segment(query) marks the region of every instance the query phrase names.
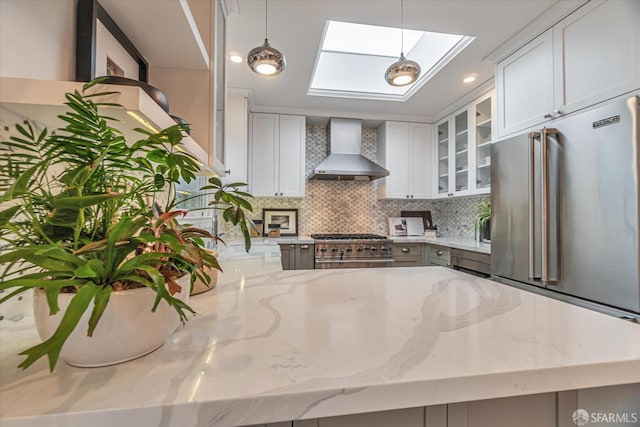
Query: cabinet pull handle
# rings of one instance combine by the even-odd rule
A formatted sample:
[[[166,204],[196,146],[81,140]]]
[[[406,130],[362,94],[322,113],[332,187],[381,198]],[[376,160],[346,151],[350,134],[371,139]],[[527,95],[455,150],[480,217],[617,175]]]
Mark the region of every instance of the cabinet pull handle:
[[[544,118],[553,118],[553,114],[551,113],[545,113],[544,116]]]
[[[443,255],[443,251],[439,250],[437,252],[436,250],[436,254],[439,256],[442,256]]]
[[[404,253],[409,253],[410,251],[410,249],[408,248],[403,248],[400,250]]]
[[[301,245],[300,248],[303,249],[307,249],[310,247],[307,245]]]
[[[535,157],[535,139],[539,138],[540,134],[537,132],[532,132],[528,134],[529,146],[529,170],[530,174],[529,179],[529,211],[528,215],[529,249],[529,272],[528,276],[529,280],[533,280],[537,277],[535,275],[536,255],[535,238],[536,234],[535,225],[536,202],[535,195],[535,167],[534,163]]]
[[[542,210],[542,283],[546,285],[557,285],[557,281],[550,277],[550,235],[550,218],[551,213],[549,207],[549,176],[548,165],[549,161],[548,156],[548,134],[556,135],[559,131],[554,128],[545,128],[542,133],[542,201],[541,199]],[[553,261],[558,262],[557,259]]]

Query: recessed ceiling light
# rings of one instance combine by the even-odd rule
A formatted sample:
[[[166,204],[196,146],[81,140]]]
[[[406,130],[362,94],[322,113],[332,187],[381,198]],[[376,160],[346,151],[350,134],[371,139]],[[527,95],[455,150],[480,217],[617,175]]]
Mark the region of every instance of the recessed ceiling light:
[[[242,63],[243,59],[240,55],[236,54],[231,54],[229,58],[232,62],[237,63]]]
[[[474,76],[469,76],[463,79],[464,84],[465,83],[470,83],[476,80],[476,77]]]

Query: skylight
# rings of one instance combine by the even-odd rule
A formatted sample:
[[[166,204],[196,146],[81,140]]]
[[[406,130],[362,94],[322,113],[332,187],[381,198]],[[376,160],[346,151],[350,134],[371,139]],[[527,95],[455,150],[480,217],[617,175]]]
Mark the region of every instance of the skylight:
[[[403,50],[406,57],[419,63],[422,70],[421,75],[415,84],[403,87],[394,87],[386,83],[384,76],[386,69],[397,60],[400,54],[401,29],[334,21],[328,21],[325,30],[308,93],[308,95],[405,101],[469,44],[475,37],[410,30],[404,30],[404,41]]]

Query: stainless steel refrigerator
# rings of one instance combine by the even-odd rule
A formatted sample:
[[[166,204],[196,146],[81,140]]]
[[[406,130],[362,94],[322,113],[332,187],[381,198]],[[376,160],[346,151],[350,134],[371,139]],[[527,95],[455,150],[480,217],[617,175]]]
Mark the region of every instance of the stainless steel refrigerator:
[[[544,128],[497,142],[492,147],[491,163],[492,201],[492,275],[525,288],[540,287],[544,293],[586,305],[591,303],[623,310],[637,318],[640,313],[640,253],[638,248],[640,227],[640,97],[636,94],[587,111],[553,121]]]

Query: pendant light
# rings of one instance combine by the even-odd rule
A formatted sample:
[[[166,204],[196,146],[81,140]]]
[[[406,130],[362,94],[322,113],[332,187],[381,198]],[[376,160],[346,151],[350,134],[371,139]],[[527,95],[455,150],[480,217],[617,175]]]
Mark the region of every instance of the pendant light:
[[[420,75],[421,69],[418,63],[414,61],[406,59],[403,52],[404,48],[404,19],[403,0],[401,0],[401,52],[399,60],[391,65],[386,71],[385,76],[387,83],[393,86],[405,86],[414,83]]]
[[[285,69],[286,63],[284,56],[280,51],[270,46],[267,35],[267,23],[268,19],[267,0],[265,0],[265,40],[263,45],[253,48],[248,54],[247,59],[247,63],[254,72],[261,75],[270,76],[274,76],[279,74]]]

